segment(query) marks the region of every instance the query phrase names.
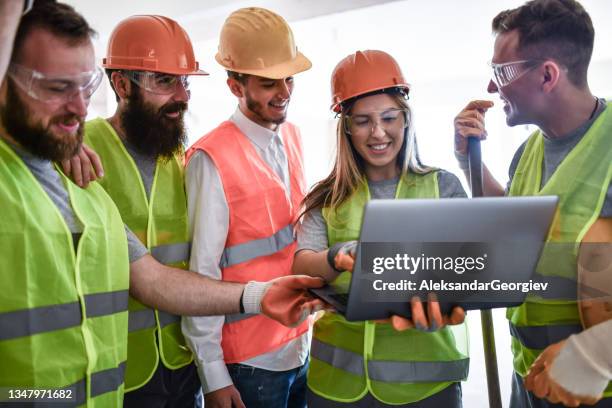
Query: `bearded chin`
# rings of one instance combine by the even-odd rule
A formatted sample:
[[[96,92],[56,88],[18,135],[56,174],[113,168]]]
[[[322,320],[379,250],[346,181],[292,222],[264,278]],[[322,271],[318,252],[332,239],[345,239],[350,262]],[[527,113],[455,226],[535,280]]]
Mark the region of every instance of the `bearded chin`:
[[[121,118],[122,125],[125,130],[127,142],[142,154],[155,159],[167,160],[171,158],[182,150],[186,142],[186,132],[182,116],[174,120],[167,118],[164,113],[168,109],[166,107],[156,110],[151,106],[144,102],[138,92],[135,92],[130,95],[127,107],[121,114]]]
[[[69,115],[53,118],[46,129],[41,123],[29,123],[28,118],[36,117],[19,96],[11,79],[7,83],[7,101],[5,106],[0,107],[0,118],[9,135],[24,149],[31,154],[41,159],[53,161],[62,161],[73,157],[78,151],[82,145],[84,129],[84,121],[78,117],[79,125],[77,133],[72,135],[64,134],[57,134],[51,131],[50,127],[54,124],[69,119],[74,119],[74,115]]]

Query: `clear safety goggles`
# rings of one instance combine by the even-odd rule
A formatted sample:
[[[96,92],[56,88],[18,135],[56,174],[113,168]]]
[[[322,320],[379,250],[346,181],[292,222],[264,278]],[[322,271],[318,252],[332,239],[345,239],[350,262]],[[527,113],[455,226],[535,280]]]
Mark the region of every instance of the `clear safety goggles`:
[[[489,64],[493,70],[493,74],[492,78],[498,88],[505,87],[536,67],[545,60],[535,59],[533,60],[524,60],[507,62],[507,63],[498,64],[490,62]]]
[[[80,95],[88,101],[99,86],[103,77],[103,70],[97,66],[94,71],[83,72],[77,75],[55,76],[49,76],[38,71],[23,66],[18,64],[13,63],[9,65],[8,72],[9,77],[25,92],[31,97],[44,103],[55,104],[65,103],[71,101],[75,96]]]
[[[128,78],[142,88],[152,93],[162,95],[167,95],[174,94],[177,90],[180,83],[190,97],[189,86],[189,79],[187,75],[176,75],[163,73],[144,71],[122,71]]]
[[[363,135],[367,136],[374,132],[375,128],[379,126],[386,132],[391,133],[401,131],[408,126],[408,109],[389,109],[382,111],[373,111],[366,114],[354,114],[344,116],[345,133],[357,136]]]

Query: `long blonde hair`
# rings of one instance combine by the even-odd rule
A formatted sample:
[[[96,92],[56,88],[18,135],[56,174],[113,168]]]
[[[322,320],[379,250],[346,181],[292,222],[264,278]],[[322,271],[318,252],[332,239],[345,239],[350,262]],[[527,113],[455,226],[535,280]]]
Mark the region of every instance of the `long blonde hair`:
[[[335,209],[348,199],[366,178],[364,160],[355,149],[345,128],[346,117],[350,114],[355,100],[372,94],[367,94],[357,98],[344,106],[338,118],[336,135],[337,141],[337,146],[334,165],[330,174],[324,179],[316,184],[306,196],[302,202],[304,210],[302,216],[313,209],[327,207]],[[419,158],[413,122],[413,115],[407,100],[407,96],[401,92],[387,90],[388,94],[395,100],[399,107],[406,110],[408,125],[405,130],[403,143],[397,158],[397,163],[400,168],[402,175],[411,172],[419,174],[425,174],[431,172],[433,168],[423,165]]]

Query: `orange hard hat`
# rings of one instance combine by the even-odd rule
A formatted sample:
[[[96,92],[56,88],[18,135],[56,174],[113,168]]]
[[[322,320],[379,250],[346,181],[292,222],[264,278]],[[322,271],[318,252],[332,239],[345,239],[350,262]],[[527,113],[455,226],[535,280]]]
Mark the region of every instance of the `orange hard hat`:
[[[221,31],[218,52],[215,57],[216,61],[226,69],[235,72],[275,79],[282,79],[307,70],[311,68],[311,62],[297,49],[291,28],[281,16],[269,10],[257,7],[249,7],[240,9],[232,13],[226,20]]]
[[[204,71],[199,69],[199,65],[195,58],[191,42],[185,30],[175,21],[167,17],[154,15],[134,15],[120,22],[113,31],[110,37],[107,50],[107,56],[103,60],[103,67],[110,69],[140,70],[179,75],[209,75]]]
[[[340,112],[342,103],[354,97],[372,92],[389,88],[397,88],[409,91],[410,86],[406,81],[397,62],[392,56],[385,52],[377,50],[366,50],[356,52],[346,57],[338,63],[332,74],[331,84],[332,102],[331,109],[335,112]]]

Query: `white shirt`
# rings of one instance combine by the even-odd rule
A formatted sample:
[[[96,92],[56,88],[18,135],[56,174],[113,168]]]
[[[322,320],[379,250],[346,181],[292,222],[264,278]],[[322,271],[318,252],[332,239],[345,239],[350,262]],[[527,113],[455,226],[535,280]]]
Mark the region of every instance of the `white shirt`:
[[[229,227],[229,209],[218,170],[208,155],[202,151],[197,151],[192,156],[186,169],[186,186],[188,201],[188,213],[192,245],[190,263],[190,269],[214,279],[221,279],[220,259],[224,249]],[[224,359],[221,343],[222,328],[225,319],[223,315],[211,317],[182,317],[182,330],[188,344],[193,353],[205,394],[228,386],[232,384]],[[237,108],[230,119],[248,138],[264,161],[278,174],[289,191],[290,187],[288,164],[282,140],[278,133],[260,126],[249,119]],[[243,364],[272,371],[286,371],[303,365],[308,355],[311,335],[310,331],[272,351],[241,362]]]

